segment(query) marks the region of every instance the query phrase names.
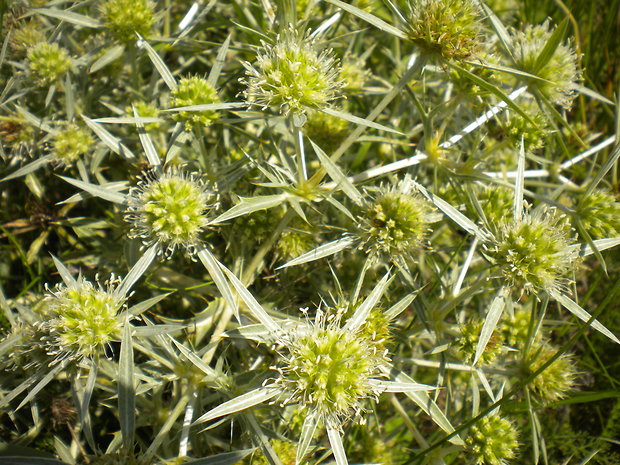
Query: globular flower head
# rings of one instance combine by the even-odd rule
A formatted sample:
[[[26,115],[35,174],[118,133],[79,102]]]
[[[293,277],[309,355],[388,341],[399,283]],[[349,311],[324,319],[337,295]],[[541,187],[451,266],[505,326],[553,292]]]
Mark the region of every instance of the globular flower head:
[[[543,403],[553,402],[566,396],[574,387],[576,382],[577,372],[574,357],[570,354],[563,354],[554,361],[531,381],[529,387],[538,400]],[[528,376],[540,369],[545,363],[555,355],[557,349],[546,343],[539,343],[538,346],[533,347],[528,354],[527,358],[523,362],[523,375]]]
[[[137,39],[137,33],[144,37],[150,34],[154,21],[154,4],[149,0],[108,0],[101,6],[101,12],[103,21],[106,27],[114,38],[123,43],[134,43]]]
[[[322,112],[315,111],[307,113],[307,119],[303,127],[303,131],[306,136],[324,150],[328,154],[336,150],[350,133],[349,125],[346,120]]]
[[[32,20],[21,23],[19,27],[14,28],[11,32],[10,41],[10,45],[11,55],[20,59],[27,55],[28,49],[37,44],[45,41],[45,36],[42,30],[42,26],[38,21]]]
[[[524,31],[512,30],[511,35],[513,66],[521,70],[535,75],[548,81],[527,80],[528,86],[535,88],[548,98],[551,102],[569,110],[576,94],[573,88],[574,84],[582,78],[578,66],[578,57],[570,43],[563,43],[558,46],[549,60],[541,68],[538,58],[549,40],[553,32],[548,20],[540,25],[527,25]]]
[[[530,212],[524,213],[521,220],[514,219],[500,223],[494,238],[485,244],[484,253],[498,269],[502,277],[510,284],[528,292],[549,291],[556,291],[562,288],[567,282],[566,274],[574,268],[579,251],[571,246],[575,244],[573,233],[565,215],[561,215],[551,208],[540,208]]]
[[[102,351],[106,345],[119,338],[122,326],[118,313],[125,303],[126,298],[113,292],[112,280],[108,283],[107,287],[96,285],[81,277],[72,285],[58,285],[46,298],[43,313],[44,319],[40,326],[48,335],[48,353],[57,355],[61,358],[67,357],[74,358],[90,357]]]
[[[362,241],[362,248],[372,254],[384,254],[389,257],[395,258],[408,256],[423,247],[425,238],[429,230],[430,216],[433,211],[431,206],[419,195],[411,190],[408,182],[402,182],[390,189],[383,189],[380,193],[365,204],[363,212],[358,218],[358,233]]]
[[[168,253],[172,253],[178,246],[183,246],[191,252],[201,241],[201,236],[208,222],[207,215],[216,205],[216,194],[201,179],[194,174],[188,174],[178,169],[170,169],[164,173],[158,176],[151,174],[143,176],[139,184],[130,191],[125,219],[132,224],[131,236],[142,238],[145,244],[150,245],[157,243],[166,248]]]
[[[89,132],[83,128],[73,124],[68,124],[53,135],[51,146],[52,153],[54,162],[60,165],[67,166],[72,164],[77,161],[80,157],[88,153],[95,142]]]
[[[575,209],[575,216],[581,223],[586,232],[594,239],[614,237],[620,236],[620,203],[611,192],[601,189],[597,189],[581,199]]]
[[[307,109],[320,109],[326,107],[339,96],[342,83],[338,78],[339,68],[331,50],[321,50],[315,41],[294,30],[289,30],[277,36],[274,45],[263,43],[263,49],[259,52],[255,65],[246,64],[247,71],[245,96],[248,102],[263,107],[275,107],[285,114],[292,112],[296,114],[302,113]]]
[[[517,437],[517,431],[514,425],[508,420],[497,415],[489,415],[484,417],[469,429],[469,434],[466,440],[468,451],[473,457],[476,464],[493,465],[505,465],[514,457],[518,446]]]
[[[524,348],[528,341],[528,336],[530,336],[530,330],[532,315],[531,309],[527,308],[519,308],[514,313],[512,318],[504,320],[501,330],[503,336],[508,346],[514,348]],[[539,341],[542,336],[539,330],[534,336],[534,341]]]
[[[39,85],[44,86],[53,84],[67,72],[71,67],[71,60],[67,51],[56,43],[40,42],[27,49],[28,69],[34,81]]]
[[[475,321],[466,323],[460,326],[460,335],[457,342],[458,346],[458,355],[462,358],[465,363],[472,363],[478,344],[483,323],[482,321]],[[502,345],[503,339],[500,333],[494,332],[488,342],[484,351],[480,357],[481,364],[488,364],[493,362],[503,349]]]
[[[179,107],[197,105],[213,104],[220,103],[220,99],[217,90],[206,79],[196,76],[182,78],[179,82],[178,85],[171,93],[170,105],[173,107]],[[206,111],[192,112],[182,111],[175,114],[175,119],[184,122],[188,131],[194,125],[200,125],[206,127],[212,124],[218,117],[217,111],[208,110]]]
[[[346,55],[343,59],[340,74],[340,78],[343,83],[343,90],[346,92],[352,93],[361,91],[364,87],[371,74],[368,69],[366,69],[364,61],[356,57],[350,55]]]
[[[479,52],[483,43],[482,30],[482,15],[479,7],[474,0],[408,0],[408,14],[407,34],[410,40],[427,56],[444,60],[459,60],[468,59]]]
[[[511,220],[513,217],[513,207],[514,191],[506,187],[494,185],[486,185],[482,188],[476,190],[477,199],[481,207],[487,221],[488,225],[498,225],[503,221]]]
[[[307,407],[320,415],[324,421],[336,425],[362,411],[364,400],[376,397],[377,393],[371,382],[372,378],[380,378],[381,368],[387,361],[384,354],[379,352],[367,338],[340,325],[340,319],[335,314],[318,310],[314,324],[300,327],[295,334],[286,336],[285,344],[289,353],[283,356],[283,364],[279,368],[281,375],[277,382],[289,393],[291,401],[299,403],[303,407]]]
[[[134,107],[138,117],[145,118],[155,118],[159,117],[160,113],[159,109],[155,103],[142,101],[137,101],[131,106],[126,107],[125,114],[129,117],[134,117]],[[144,127],[147,132],[155,131],[160,128],[160,123],[156,122],[144,124]]]
[[[528,120],[518,113],[508,110],[505,113],[505,121],[503,124],[508,139],[514,148],[519,149],[523,140],[524,151],[530,152],[543,147],[547,138],[552,133],[548,119],[536,104],[528,100],[520,105],[524,112],[536,123],[536,127]]]

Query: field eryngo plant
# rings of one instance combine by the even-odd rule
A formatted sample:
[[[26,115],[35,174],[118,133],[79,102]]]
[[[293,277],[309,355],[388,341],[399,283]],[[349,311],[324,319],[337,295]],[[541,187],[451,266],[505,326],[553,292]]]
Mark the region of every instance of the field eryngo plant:
[[[355,1],[236,0],[204,2],[134,0],[78,1],[15,0],[1,5],[0,91],[0,254],[0,432],[6,463],[123,464],[463,464],[467,465],[619,463],[617,372],[620,220],[617,173],[615,39],[601,35],[607,21],[577,0],[536,5],[518,1],[441,0]]]

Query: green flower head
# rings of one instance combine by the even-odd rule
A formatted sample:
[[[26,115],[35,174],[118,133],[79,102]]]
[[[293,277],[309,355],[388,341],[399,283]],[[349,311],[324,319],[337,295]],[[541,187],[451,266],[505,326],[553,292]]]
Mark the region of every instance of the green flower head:
[[[577,373],[574,357],[570,354],[563,354],[549,365],[549,366],[533,379],[529,387],[538,400],[544,403],[552,402],[565,397],[574,387],[576,381]],[[523,375],[528,377],[539,369],[556,354],[557,349],[547,344],[541,343],[531,349],[526,360],[523,363]]]
[[[56,43],[41,42],[29,48],[27,52],[28,68],[33,79],[39,86],[46,86],[54,84],[60,78],[71,68],[71,61],[68,51],[60,46]]]
[[[443,60],[461,60],[470,58],[481,50],[483,42],[482,31],[482,15],[479,7],[474,0],[407,0],[408,14],[407,34],[409,38],[420,50],[425,55]]]
[[[579,220],[587,233],[594,239],[608,238],[620,236],[620,203],[611,192],[601,189],[596,189],[587,196],[582,198],[575,209],[575,220]]]
[[[506,465],[515,455],[516,449],[518,446],[516,428],[510,421],[497,415],[489,415],[483,418],[470,429],[466,442],[468,447],[468,451],[473,457],[476,464],[483,465]]]
[[[553,103],[569,110],[576,95],[573,86],[582,78],[578,66],[578,57],[570,43],[560,43],[547,62],[541,65],[539,57],[553,33],[549,20],[540,25],[529,25],[522,31],[515,30],[511,31],[512,50],[512,65],[518,69],[535,75],[548,81],[530,80],[526,81],[527,85],[539,91]]]
[[[154,4],[149,0],[108,0],[101,6],[101,13],[104,24],[110,32],[112,36],[121,42],[129,44],[137,40],[137,33],[146,38],[150,33],[154,22]]]
[[[579,249],[571,247],[575,242],[567,217],[558,213],[553,208],[540,208],[524,214],[521,222],[514,219],[502,221],[499,225],[494,238],[485,244],[484,253],[492,263],[496,265],[502,277],[510,284],[528,292],[549,291],[557,291],[568,283],[567,273],[574,268]]]
[[[302,113],[307,109],[320,109],[326,107],[334,100],[340,96],[340,91],[343,84],[338,77],[340,70],[331,50],[319,50],[318,44],[312,39],[294,30],[289,30],[276,37],[275,44],[271,45],[263,42],[262,50],[258,53],[256,65],[246,64],[247,71],[245,96],[248,103],[264,107],[274,107],[285,113]]]
[[[117,295],[113,291],[112,278],[105,288],[80,277],[73,286],[58,285],[55,290],[50,292],[44,303],[42,329],[48,334],[47,343],[49,355],[56,355],[60,358],[75,358],[90,357],[104,350],[105,346],[114,340],[118,340],[121,330],[121,321],[118,316],[119,310],[124,306],[126,297]]]
[[[178,169],[173,168],[158,176],[150,174],[143,177],[137,186],[131,189],[125,219],[132,224],[131,236],[140,237],[147,246],[158,242],[171,255],[178,245],[186,248],[190,253],[201,241],[201,236],[205,229],[208,221],[207,215],[216,205],[216,195],[203,181],[194,174],[187,174]]]
[[[68,124],[67,126],[55,133],[52,140],[51,149],[55,162],[60,165],[65,166],[71,165],[81,157],[89,153],[94,143],[93,139],[88,131],[73,124]]]
[[[179,81],[178,85],[171,93],[170,105],[173,107],[179,107],[220,103],[220,99],[217,91],[206,79],[196,76],[183,78]],[[208,110],[206,111],[195,111],[197,112],[182,111],[175,114],[175,119],[185,123],[187,130],[191,129],[193,125],[198,125],[206,127],[212,124],[218,117],[217,111]]]

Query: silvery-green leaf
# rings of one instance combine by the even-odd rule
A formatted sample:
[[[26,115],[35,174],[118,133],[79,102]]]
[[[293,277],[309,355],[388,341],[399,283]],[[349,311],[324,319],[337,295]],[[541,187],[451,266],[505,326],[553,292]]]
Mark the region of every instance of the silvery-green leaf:
[[[303,423],[296,454],[296,464],[299,465],[303,463],[303,460],[309,448],[319,423],[319,414],[314,410],[310,410],[306,416]]]
[[[233,34],[229,34],[227,38],[219,49],[214,63],[209,74],[208,78],[208,82],[212,87],[216,88],[217,81],[222,70],[229,47],[232,35]]]
[[[91,28],[97,28],[101,27],[101,23],[93,18],[67,10],[61,10],[54,8],[34,8],[28,13],[29,15],[38,14],[58,19],[80,26]]]
[[[157,123],[162,123],[167,120],[157,117],[140,117],[142,116],[134,117],[126,116],[124,117],[106,117],[93,119],[92,121],[97,123],[106,124],[135,124],[140,123],[144,124]]]
[[[53,255],[51,255],[54,263],[63,281],[68,288],[75,288],[78,286],[77,282],[73,277],[69,271],[59,259]]]
[[[156,171],[160,171],[161,167],[161,161],[159,155],[158,155],[152,140],[146,131],[144,125],[141,121],[136,121],[136,125],[138,129],[139,138],[146,155],[148,161],[151,165]],[[135,107],[133,107],[133,113],[135,118],[139,118],[139,115]]]
[[[20,409],[26,404],[35,398],[37,394],[53,380],[55,376],[59,373],[65,368],[68,363],[66,359],[56,365],[50,370],[42,377],[18,406],[16,410]],[[35,377],[35,382],[38,378]]]
[[[199,369],[208,376],[215,378],[217,378],[217,372],[207,364],[197,355],[189,349],[180,343],[170,336],[169,337],[172,341],[180,352],[192,363]]]
[[[607,238],[594,240],[593,242],[596,248],[601,251],[620,245],[620,237],[613,238]],[[588,256],[593,254],[594,252],[590,245],[586,244],[576,244],[571,246],[571,249],[575,250],[579,250],[579,256]]]
[[[29,163],[18,169],[14,172],[1,179],[0,178],[0,183],[13,179],[21,177],[31,173],[37,170],[42,167],[46,166],[53,161],[53,156],[49,155],[45,155]]]
[[[578,304],[568,297],[559,292],[550,292],[550,295],[565,308],[582,321],[587,322],[592,316]],[[591,323],[591,327],[595,329],[616,343],[620,344],[620,340],[609,330],[597,320],[595,318]]]
[[[125,51],[125,47],[122,45],[117,45],[110,48],[92,64],[89,70],[90,73],[95,73],[122,56]]]
[[[147,41],[137,34],[138,38],[138,47],[146,49],[149,58],[164,81],[170,90],[176,89],[177,85],[176,81],[172,74],[161,58],[153,48],[149,45]]]
[[[85,191],[94,196],[119,204],[125,205],[127,201],[126,195],[106,188],[101,186],[66,177],[62,176],[58,176],[58,177],[75,186]]]
[[[271,317],[256,300],[242,282],[227,268],[223,265],[220,266],[235,288],[237,292],[252,314],[269,330],[276,334],[280,333],[282,329]]]
[[[135,399],[134,376],[134,360],[132,342],[132,327],[126,319],[122,334],[119,361],[118,394],[118,403],[120,427],[124,446],[128,449],[133,446],[134,442],[135,426]]]
[[[220,103],[201,104],[170,108],[162,111],[163,112],[191,112],[212,111],[237,108],[243,108],[248,106],[248,104],[244,102],[224,102]]]
[[[409,391],[403,393],[420,407],[423,411],[427,413],[430,417],[441,429],[450,434],[454,432],[454,428],[443,412],[429,396],[426,392],[420,391]],[[392,367],[386,368],[382,367],[383,372],[395,381],[405,383],[415,383],[414,380],[404,373]],[[448,440],[455,445],[464,445],[464,441],[457,435]]]
[[[372,388],[382,392],[395,393],[414,392],[436,390],[437,388],[433,386],[411,382],[385,381],[387,380],[370,379],[369,383]]]
[[[337,465],[348,465],[348,461],[346,455],[342,440],[342,437],[339,428],[333,425],[328,422],[326,428],[329,440],[336,464]]]
[[[206,246],[202,246],[196,254],[205,267],[221,293],[227,305],[229,305],[238,321],[240,322],[238,305],[229,284],[222,271],[222,265],[215,257]]]
[[[333,255],[351,246],[354,242],[354,237],[346,236],[336,240],[322,245],[291,260],[285,264],[277,268],[278,269],[289,267],[313,261],[329,256]]]
[[[320,147],[317,146],[314,142],[310,140],[312,146],[323,167],[336,184],[355,204],[359,205],[362,203],[363,197],[356,187],[351,183],[347,177],[335,163],[330,160]]]
[[[330,107],[321,109],[322,112],[335,117],[348,121],[357,125],[365,126],[371,128],[377,129],[383,131],[400,135],[405,135],[399,131],[369,120],[359,117],[353,115],[348,113],[336,110]]]
[[[510,293],[510,288],[506,287],[502,287],[491,303],[487,312],[484,323],[482,327],[473,363],[476,364],[486,347],[496,327],[500,317],[505,307],[506,301]]]
[[[384,315],[387,321],[392,321],[402,313],[413,301],[418,295],[419,291],[416,291],[410,294],[409,294],[403,298],[384,312]]]
[[[516,222],[521,222],[523,215],[524,187],[525,156],[524,141],[522,136],[518,155],[517,174],[515,181],[515,186],[513,204],[513,213]]]
[[[140,326],[134,327],[134,334],[138,337],[149,337],[163,335],[168,335],[182,331],[186,330],[189,326],[185,324],[158,324],[151,326]]]
[[[283,203],[290,196],[287,192],[282,194],[269,195],[246,198],[242,197],[239,203],[209,223],[211,225],[220,223],[257,211],[274,207]]]
[[[348,320],[344,328],[346,330],[353,332],[357,331],[365,322],[370,312],[375,306],[382,296],[394,277],[395,276],[390,277],[390,272],[388,271],[360,306],[355,311],[353,315]]]
[[[567,17],[555,28],[537,57],[533,67],[533,72],[537,73],[547,65],[552,58],[558,48],[566,33],[569,25],[569,18]]]
[[[234,465],[242,460],[256,449],[246,449],[242,450],[223,453],[211,456],[188,461],[183,463],[186,465]]]
[[[467,232],[478,237],[479,239],[484,240],[487,238],[487,234],[472,221],[441,198],[433,194],[420,184],[412,180],[409,180],[428,200]]]
[[[129,308],[128,311],[129,315],[137,316],[144,312],[165,298],[170,295],[170,293],[166,293],[148,299],[141,302]]]
[[[114,136],[102,126],[98,123],[89,118],[84,115],[81,115],[85,122],[108,148],[112,151],[128,160],[132,160],[135,159],[135,155],[125,145],[120,142],[120,139]]]
[[[387,23],[378,17],[370,13],[360,9],[350,4],[337,0],[327,0],[328,2],[333,4],[365,21],[383,31],[402,39],[406,39],[406,33],[395,27]]]
[[[159,244],[153,244],[146,250],[121,282],[114,292],[117,296],[121,296],[123,297],[127,295],[134,284],[147,270],[158,253],[159,249]]]
[[[206,413],[196,420],[193,424],[200,424],[211,420],[247,409],[271,399],[282,393],[282,389],[269,386],[265,386],[256,389],[221,404],[217,407]]]

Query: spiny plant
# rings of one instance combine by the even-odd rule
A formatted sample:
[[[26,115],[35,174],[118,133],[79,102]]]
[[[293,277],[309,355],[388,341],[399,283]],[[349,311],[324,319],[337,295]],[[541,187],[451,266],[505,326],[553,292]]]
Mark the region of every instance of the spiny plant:
[[[619,273],[617,99],[612,69],[619,52],[612,45],[617,27],[577,1],[527,3],[467,0],[250,1],[108,0],[102,2],[15,0],[0,3],[0,412],[0,443],[12,464],[345,464],[349,463],[494,465],[558,463],[611,463],[617,408],[618,368],[615,359],[620,323],[615,312]],[[597,29],[612,31],[606,43]],[[578,439],[567,447],[566,433]]]

